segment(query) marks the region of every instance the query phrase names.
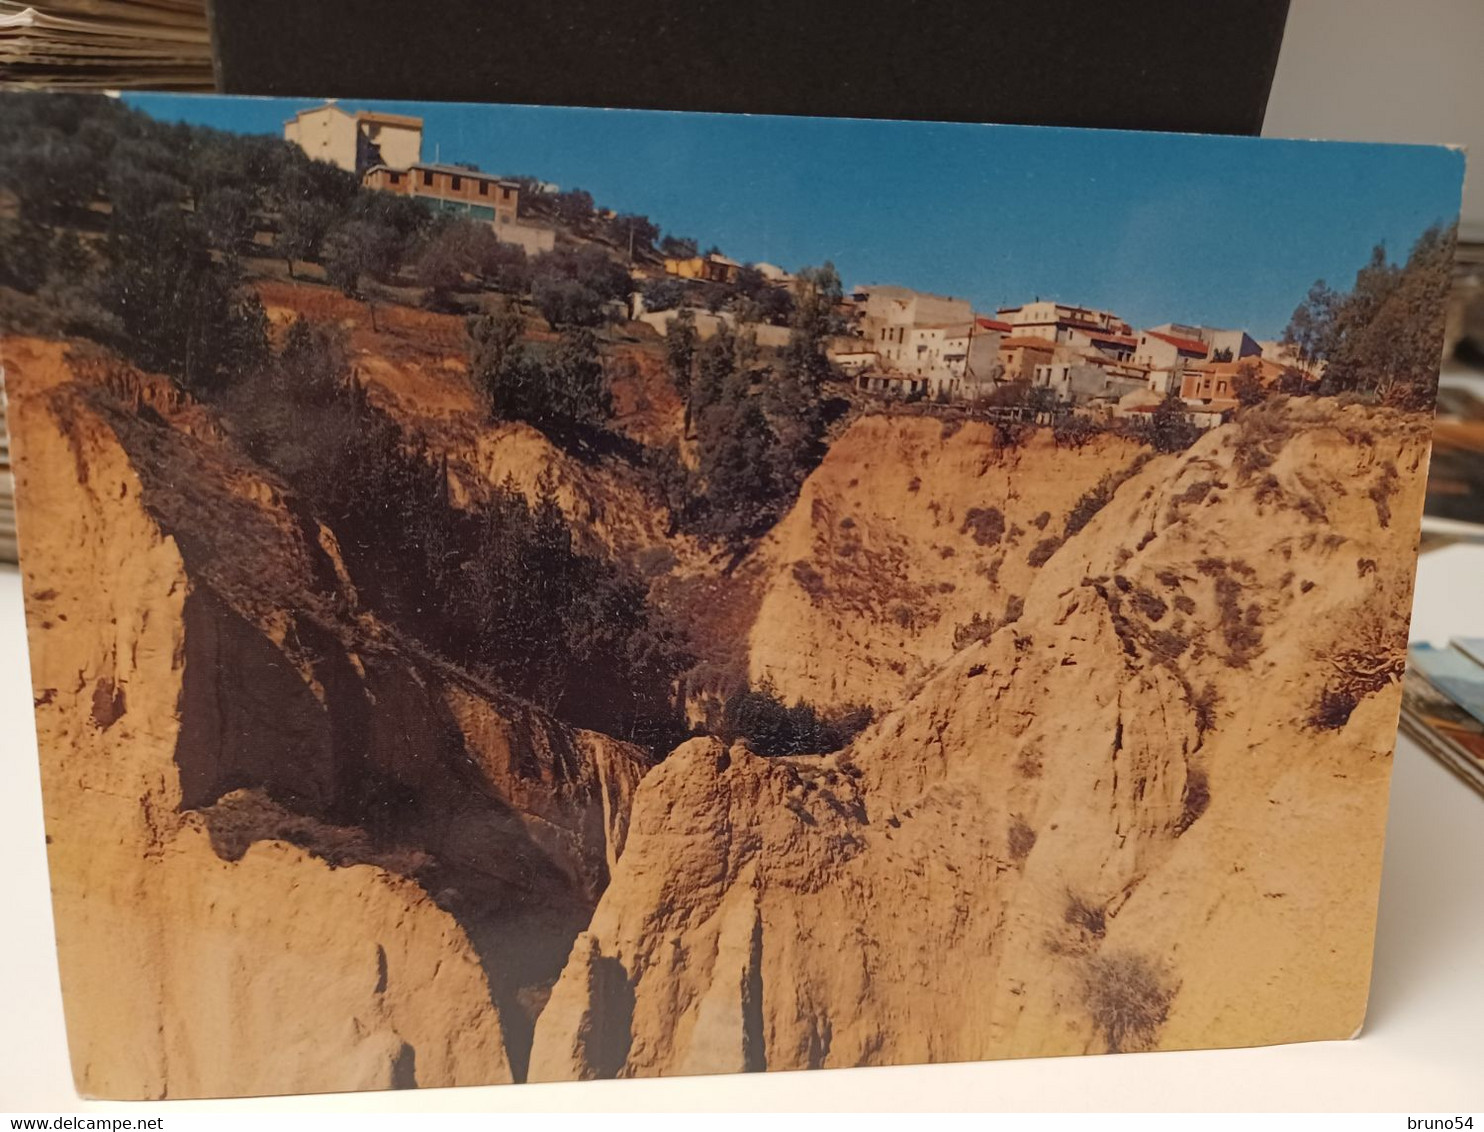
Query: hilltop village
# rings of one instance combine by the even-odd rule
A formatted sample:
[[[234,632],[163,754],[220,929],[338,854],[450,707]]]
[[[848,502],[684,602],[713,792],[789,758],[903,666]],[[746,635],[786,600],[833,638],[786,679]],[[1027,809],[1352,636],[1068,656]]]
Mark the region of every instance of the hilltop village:
[[[1038,299],[988,313],[975,311],[968,300],[891,285],[858,286],[840,294],[825,356],[859,392],[904,400],[967,405],[1023,418],[1044,420],[1069,415],[1146,421],[1171,394],[1183,403],[1186,420],[1203,429],[1219,424],[1236,408],[1275,391],[1301,394],[1319,383],[1324,363],[1305,358],[1293,343],[1255,340],[1246,330],[1168,323],[1138,329],[1112,311]],[[411,196],[433,209],[489,224],[499,241],[535,256],[551,252],[571,234],[561,222],[560,187],[528,178],[501,177],[461,162],[423,161],[422,119],[373,111],[349,111],[332,102],[297,114],[285,123],[284,137],[309,155],[355,173],[366,188]],[[704,343],[722,329],[747,335],[761,347],[784,348],[791,334],[787,316],[801,283],[796,275],[771,263],[742,263],[714,248],[702,253],[694,241],[668,236],[653,246],[650,231],[623,233],[623,218],[610,210],[595,210],[595,218],[618,228],[614,251],[629,273],[633,289],[625,300],[610,300],[609,317],[634,320],[664,334],[683,316]]]

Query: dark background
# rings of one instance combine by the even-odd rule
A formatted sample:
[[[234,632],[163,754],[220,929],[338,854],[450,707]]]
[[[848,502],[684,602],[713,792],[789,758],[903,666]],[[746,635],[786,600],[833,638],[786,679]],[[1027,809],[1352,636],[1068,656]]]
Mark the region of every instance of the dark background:
[[[212,0],[219,88],[229,93],[468,101],[992,122],[1241,134],[1259,133],[1282,37],[1289,0],[959,0],[854,0],[424,0]]]

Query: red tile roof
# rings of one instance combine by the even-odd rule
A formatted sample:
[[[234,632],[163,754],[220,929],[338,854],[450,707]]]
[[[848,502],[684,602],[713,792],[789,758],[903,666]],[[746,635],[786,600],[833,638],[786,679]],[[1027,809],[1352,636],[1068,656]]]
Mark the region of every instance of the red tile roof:
[[[1009,323],[985,317],[978,317],[976,320],[978,326],[985,329],[1002,333],[1009,333],[1013,331],[1013,326]]]
[[[1054,350],[1056,344],[1049,340],[1032,336],[1019,336],[1003,339],[1000,344],[1001,349],[1034,348],[1050,352]]]
[[[1197,339],[1190,339],[1169,335],[1154,331],[1147,331],[1148,335],[1154,337],[1174,346],[1182,352],[1194,353],[1204,356],[1209,352],[1209,344]]]

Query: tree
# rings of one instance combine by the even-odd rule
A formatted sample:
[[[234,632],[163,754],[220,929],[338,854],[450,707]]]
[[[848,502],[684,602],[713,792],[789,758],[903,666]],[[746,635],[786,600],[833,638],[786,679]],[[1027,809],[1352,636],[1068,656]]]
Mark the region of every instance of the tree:
[[[686,291],[684,286],[680,281],[668,277],[646,280],[641,292],[644,308],[649,311],[661,311],[675,309],[684,301]]]
[[[574,189],[555,194],[552,201],[557,219],[570,226],[577,227],[592,218],[594,211],[594,202],[590,193],[580,189]]]
[[[1059,400],[1055,391],[1046,385],[1031,385],[1024,390],[1024,406],[1034,414],[1048,413],[1056,410],[1059,404]]]
[[[1243,363],[1238,369],[1233,378],[1232,387],[1238,401],[1245,406],[1257,405],[1267,399],[1268,392],[1261,382],[1258,366],[1252,363]]]
[[[1210,360],[1214,362],[1231,362],[1233,359],[1233,350],[1229,347],[1223,347],[1212,352]]]
[[[1157,451],[1166,452],[1181,451],[1193,445],[1200,436],[1200,429],[1188,420],[1186,405],[1176,392],[1170,392],[1153,411],[1146,433],[1146,439]]]
[[[691,427],[691,406],[689,394],[699,341],[694,314],[688,307],[677,312],[667,325],[665,339],[667,367],[673,384],[685,405],[683,429],[688,435]]]
[[[603,307],[601,299],[594,290],[578,280],[547,274],[537,274],[532,283],[532,300],[553,331],[563,326],[588,327],[599,325],[603,320]]]
[[[348,297],[366,298],[373,330],[377,329],[374,296],[365,285],[366,280],[383,280],[389,277],[398,265],[401,249],[398,233],[390,225],[373,220],[345,220],[326,236],[324,252],[326,273],[329,279]]]
[[[467,327],[471,340],[471,373],[477,386],[483,391],[495,417],[517,416],[526,411],[523,391],[526,363],[525,354],[521,344],[524,322],[516,305],[508,300],[499,304],[491,314],[469,320]]]
[[[252,240],[256,226],[253,211],[254,201],[251,192],[229,185],[209,189],[198,201],[196,211],[209,243],[225,255],[236,256],[244,246]]]
[[[696,240],[688,237],[682,237],[666,234],[660,242],[659,250],[666,258],[688,259],[698,256],[698,245]]]
[[[585,328],[565,331],[554,348],[541,358],[530,353],[520,344],[521,324],[519,315],[509,303],[491,315],[470,321],[471,371],[477,384],[485,391],[493,417],[503,420],[523,420],[555,439],[566,439],[600,428],[612,414],[611,394],[595,336]]]
[[[1404,265],[1390,263],[1383,245],[1377,245],[1348,293],[1334,293],[1318,282],[1293,317],[1284,340],[1293,343],[1307,368],[1317,361],[1325,362],[1321,392],[1331,394],[1352,391],[1374,394],[1405,409],[1431,407],[1441,352],[1445,304],[1457,227],[1435,225],[1419,236]]]
[[[321,201],[296,199],[285,204],[281,210],[275,250],[286,262],[290,278],[294,278],[293,271],[295,261],[309,261],[318,259],[322,243],[335,220],[335,211]]]
[[[777,440],[756,397],[744,394],[732,385],[717,404],[710,406],[702,423],[701,470],[709,513],[704,532],[721,538],[736,555],[740,553],[747,541],[764,533],[776,519],[781,492],[775,474],[774,450]]]
[[[612,412],[611,394],[595,336],[590,330],[578,328],[564,333],[545,362],[545,374],[551,415],[560,431],[597,428],[607,421]]]
[[[106,252],[108,264],[104,293],[125,334],[129,354],[144,367],[170,374],[186,388],[202,393],[219,389],[234,377],[261,364],[266,354],[266,317],[254,294],[239,289],[239,278],[231,264],[214,260],[207,240],[176,207],[161,207],[110,234]]]
[[[632,287],[632,280],[626,267],[595,246],[586,246],[576,249],[558,249],[538,256],[532,266],[532,298],[553,330],[561,326],[594,326],[603,322],[603,305],[609,301],[626,299]]]
[[[1329,350],[1338,297],[1321,278],[1313,284],[1304,299],[1294,311],[1282,337],[1282,344],[1293,349],[1305,372],[1312,372],[1315,365],[1323,360]]]
[[[608,226],[612,237],[625,252],[631,263],[636,254],[651,253],[654,249],[654,244],[660,235],[660,228],[646,216],[635,214],[620,214],[612,219]]]

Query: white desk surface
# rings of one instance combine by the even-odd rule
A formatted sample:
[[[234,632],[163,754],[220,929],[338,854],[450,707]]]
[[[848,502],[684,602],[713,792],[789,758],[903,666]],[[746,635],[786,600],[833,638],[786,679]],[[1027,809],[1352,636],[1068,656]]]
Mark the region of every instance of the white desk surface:
[[[902,1107],[1015,1111],[1337,1111],[1466,1112],[1484,1109],[1484,800],[1404,739],[1396,758],[1370,1016],[1359,1040],[1245,1049],[644,1081],[606,1082],[128,1106],[128,1116],[190,1111],[321,1112],[759,1109],[891,1110]],[[0,1111],[67,1112],[121,1107],[81,1101],[72,1090],[52,936],[19,578],[13,567],[0,570],[0,854],[5,866],[0,916]],[[1412,636],[1441,642],[1463,631],[1484,635],[1484,547],[1453,546],[1423,556]]]

